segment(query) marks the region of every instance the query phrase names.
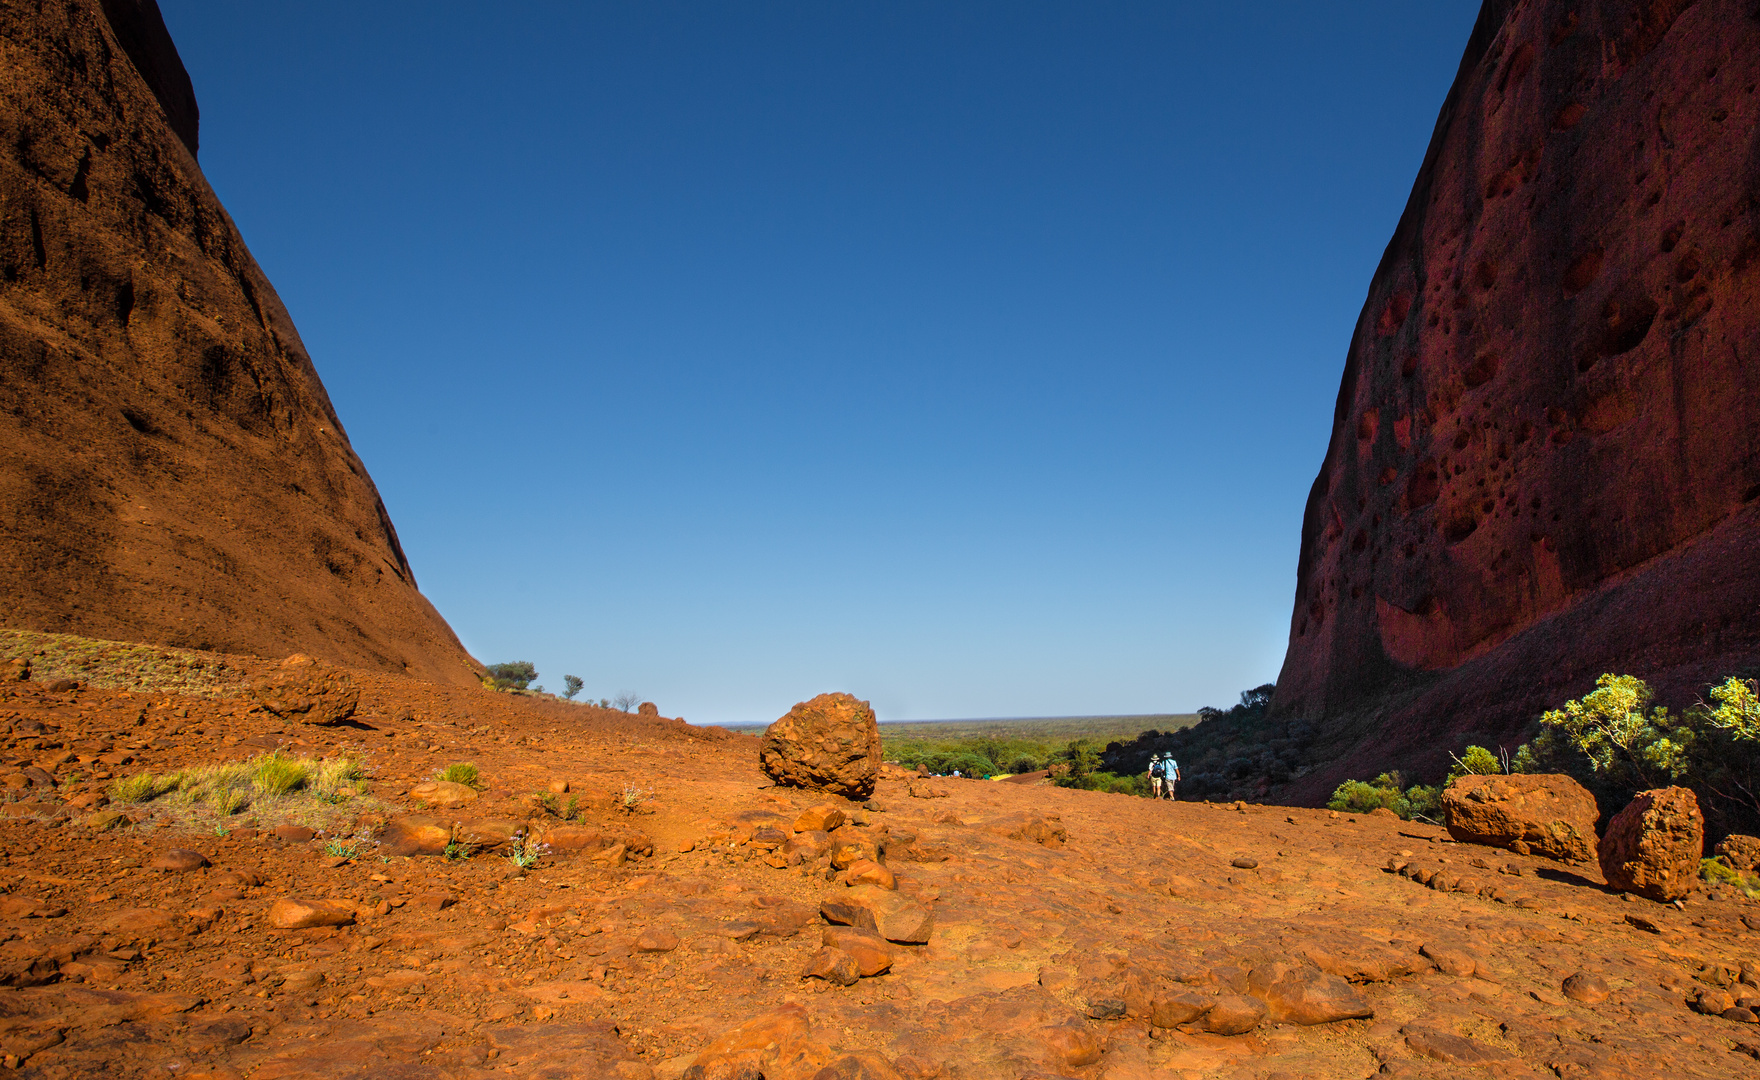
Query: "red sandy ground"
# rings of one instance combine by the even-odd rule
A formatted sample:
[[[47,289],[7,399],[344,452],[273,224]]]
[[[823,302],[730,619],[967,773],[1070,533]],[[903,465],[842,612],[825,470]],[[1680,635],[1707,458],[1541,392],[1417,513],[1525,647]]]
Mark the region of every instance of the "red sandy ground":
[[[1435,827],[1284,807],[1166,803],[1047,787],[942,779],[945,798],[913,798],[905,781],[887,778],[848,833],[891,833],[899,889],[936,910],[930,944],[899,948],[892,971],[843,989],[799,974],[821,943],[820,899],[845,891],[820,865],[774,869],[745,837],[825,799],[771,787],[755,767],[757,739],[610,711],[361,673],[363,728],[288,727],[239,698],[170,697],[12,682],[0,689],[0,718],[21,732],[39,720],[48,732],[8,738],[7,762],[54,762],[62,787],[15,794],[0,825],[7,896],[0,896],[0,1050],[17,1077],[128,1075],[290,1077],[680,1077],[707,1043],[744,1022],[797,1002],[810,1029],[804,1058],[770,1077],[810,1076],[839,1054],[872,1050],[905,1077],[1361,1077],[1371,1075],[1737,1076],[1753,1068],[1760,1029],[1687,1010],[1689,992],[1754,973],[1760,904],[1700,890],[1679,910],[1606,893],[1595,870],[1450,843]],[[98,833],[62,801],[102,788],[93,769],[120,775],[252,754],[279,741],[309,754],[356,749],[371,762],[373,795],[397,806],[407,786],[450,761],[475,761],[489,788],[463,816],[526,818],[520,797],[560,779],[597,798],[589,822],[652,837],[656,854],[620,865],[557,853],[523,874],[502,856],[326,859],[320,839],[296,844],[240,828],[223,837],[157,822],[152,806],[127,808],[140,822]],[[1239,985],[1250,968],[1307,954],[1356,980],[1375,1018],[1223,1036],[1084,1015],[1134,982],[1214,993]],[[282,896],[343,899],[359,905],[354,925],[275,932],[264,912]],[[1053,848],[1009,838],[990,824],[1020,814],[1060,816],[1069,842]],[[1385,868],[1390,860],[1410,862],[1495,896],[1426,888]],[[1561,995],[1562,980],[1580,970],[1603,975],[1612,996],[1590,1007]],[[184,874],[147,869],[155,855],[174,846],[200,851],[213,866]],[[629,784],[655,792],[633,815],[607,805]],[[384,817],[343,806],[334,827],[349,834]],[[908,862],[898,837],[913,831],[915,852],[945,851],[946,862]],[[1457,950],[1448,975],[1418,951]]]

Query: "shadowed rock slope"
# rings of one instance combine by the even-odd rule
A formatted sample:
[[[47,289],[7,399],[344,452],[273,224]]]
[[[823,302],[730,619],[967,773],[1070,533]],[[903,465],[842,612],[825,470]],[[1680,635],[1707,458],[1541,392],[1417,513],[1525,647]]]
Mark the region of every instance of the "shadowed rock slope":
[[[1289,649],[1277,687],[1274,713],[1329,721],[1331,767],[1313,772],[1295,797],[1319,798],[1342,778],[1396,766],[1436,769],[1467,738],[1511,740],[1540,709],[1588,689],[1601,671],[1628,671],[1648,679],[1671,706],[1688,705],[1708,681],[1760,665],[1760,102],[1760,5],[1736,0],[1487,0],[1402,218],[1372,283],[1348,353],[1329,449],[1306,506]]]
[[[290,318],[196,164],[197,111],[190,83],[153,0],[84,0],[56,5],[0,4],[0,394],[0,624],[256,654],[302,651],[358,666],[453,682],[474,681],[474,663],[420,592],[382,501],[344,432]]]

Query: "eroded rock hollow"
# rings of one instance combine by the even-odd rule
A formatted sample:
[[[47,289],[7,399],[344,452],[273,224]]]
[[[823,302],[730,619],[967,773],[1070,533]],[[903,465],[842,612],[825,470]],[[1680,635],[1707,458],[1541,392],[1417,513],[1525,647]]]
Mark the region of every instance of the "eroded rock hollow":
[[[1760,6],[1745,0],[1487,0],[1445,104],[1406,209],[1373,280],[1347,356],[1330,444],[1305,509],[1289,648],[1274,697],[1276,713],[1327,721],[1333,765],[1310,774],[1298,796],[1321,797],[1341,779],[1393,767],[1437,771],[1466,739],[1511,740],[1538,711],[1587,690],[1604,670],[1643,676],[1669,705],[1689,705],[1707,683],[1760,663],[1760,94]]]
[[[8,77],[0,87],[0,536],[0,625],[263,655],[303,652],[348,664],[451,682],[474,681],[474,662],[421,593],[374,484],[351,447],[293,323],[196,164],[198,112],[191,84],[153,0],[78,0],[56,5],[0,5],[0,50]]]

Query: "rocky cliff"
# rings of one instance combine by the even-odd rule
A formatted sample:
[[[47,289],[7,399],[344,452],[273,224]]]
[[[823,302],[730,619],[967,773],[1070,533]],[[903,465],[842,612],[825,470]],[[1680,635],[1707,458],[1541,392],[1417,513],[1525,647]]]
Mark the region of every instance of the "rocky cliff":
[[[197,166],[197,107],[191,84],[153,0],[85,0],[47,5],[6,0],[0,4],[0,418],[0,625],[267,655],[303,651],[353,665],[454,682],[473,680],[474,663],[420,592],[383,504],[346,437],[293,324]]]
[[[1319,797],[1341,778],[1398,766],[1432,768],[1467,738],[1508,743],[1540,709],[1588,689],[1601,671],[1626,671],[1649,679],[1672,704],[1689,704],[1710,680],[1760,666],[1760,92],[1760,5],[1750,0],[1486,0],[1406,208],[1373,280],[1346,359],[1330,444],[1306,506],[1289,647],[1273,710],[1327,721],[1334,766],[1311,775],[1299,795]]]

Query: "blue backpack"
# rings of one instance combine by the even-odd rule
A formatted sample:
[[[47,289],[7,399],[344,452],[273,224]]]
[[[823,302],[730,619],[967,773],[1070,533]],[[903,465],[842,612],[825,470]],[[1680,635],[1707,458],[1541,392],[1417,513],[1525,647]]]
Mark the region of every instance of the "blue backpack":
[[[1165,767],[1161,759],[1156,759],[1151,761],[1149,769],[1149,775],[1153,778],[1163,778],[1165,775]]]

